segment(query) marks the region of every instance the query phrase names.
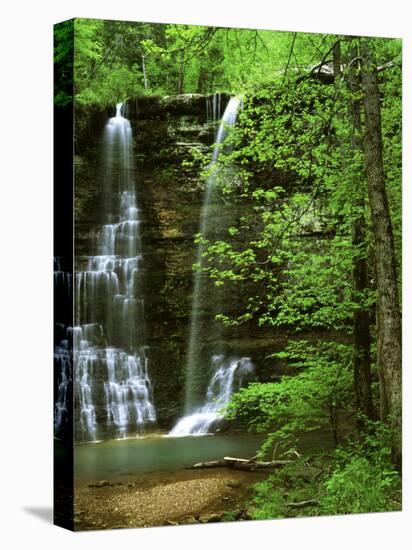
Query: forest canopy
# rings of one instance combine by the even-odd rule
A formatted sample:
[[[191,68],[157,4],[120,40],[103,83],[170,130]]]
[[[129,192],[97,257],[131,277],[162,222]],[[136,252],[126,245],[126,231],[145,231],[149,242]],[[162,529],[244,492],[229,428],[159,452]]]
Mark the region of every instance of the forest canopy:
[[[303,75],[313,70],[321,63],[330,62],[332,45],[337,41],[334,35],[226,28],[185,25],[111,21],[87,19],[76,19],[66,23],[66,30],[60,26],[56,60],[60,59],[69,44],[74,43],[75,92],[77,101],[81,104],[112,104],[124,99],[141,95],[163,95],[183,93],[199,93],[208,94],[221,91],[236,93],[265,84],[285,81],[286,75]],[[383,40],[381,46],[382,63],[391,62],[400,57],[400,40]]]

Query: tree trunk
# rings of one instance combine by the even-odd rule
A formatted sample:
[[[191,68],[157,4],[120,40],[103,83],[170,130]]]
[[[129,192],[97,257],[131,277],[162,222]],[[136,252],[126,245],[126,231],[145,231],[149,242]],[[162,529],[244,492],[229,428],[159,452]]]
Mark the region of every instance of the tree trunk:
[[[368,288],[368,269],[366,245],[365,239],[366,229],[364,210],[365,206],[364,193],[364,172],[359,163],[355,162],[356,155],[362,150],[361,106],[359,96],[360,88],[359,62],[356,60],[359,56],[356,39],[349,38],[349,48],[347,56],[347,85],[349,93],[349,114],[351,130],[350,135],[350,142],[353,155],[351,166],[352,175],[351,180],[353,186],[351,191],[354,198],[355,217],[352,223],[352,245],[354,252],[352,271],[353,297],[355,303],[359,302],[359,298]],[[370,347],[371,343],[369,311],[363,305],[354,311],[353,318],[354,355],[353,357],[355,400],[358,411],[367,418],[374,418],[371,384],[371,364]],[[358,430],[362,431],[364,427],[363,417],[358,417]]]
[[[298,502],[294,502],[286,503],[286,506],[290,508],[299,509],[304,508],[310,506],[319,506],[321,502],[317,499],[311,499],[307,500]]]
[[[148,81],[146,66],[145,59],[145,55],[143,54],[141,55],[142,59],[142,68],[144,80],[144,86],[145,90],[147,90],[149,86]]]
[[[335,84],[340,78],[341,74],[341,41],[339,40],[334,44],[332,53],[333,61],[333,72]]]
[[[291,460],[258,461],[254,459],[248,459],[228,457],[224,457],[222,460],[215,460],[197,463],[192,466],[191,469],[215,468],[226,467],[242,470],[252,471],[269,469],[277,469],[295,462]]]
[[[382,139],[378,74],[371,46],[370,39],[362,39],[362,66],[361,75],[365,121],[364,149],[367,180],[375,249],[375,263],[377,294],[377,364],[383,380],[382,389],[385,394],[381,397],[387,401],[389,417],[393,438],[392,451],[394,463],[400,468],[402,455],[402,429],[401,352],[401,318],[398,298],[394,242],[388,200],[386,193],[383,160],[383,146]]]
[[[186,62],[184,54],[183,53],[183,57],[181,59],[179,67],[178,80],[178,89],[177,93],[179,94],[183,94],[184,88],[185,68]]]

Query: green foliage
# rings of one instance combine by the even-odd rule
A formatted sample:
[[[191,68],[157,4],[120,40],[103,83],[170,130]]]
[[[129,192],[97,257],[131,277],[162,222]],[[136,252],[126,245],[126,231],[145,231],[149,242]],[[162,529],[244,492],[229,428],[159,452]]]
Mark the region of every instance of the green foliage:
[[[391,463],[391,432],[385,424],[369,422],[367,426],[368,430],[361,439],[336,452],[335,466],[331,475],[324,483],[324,495],[321,501],[322,512],[329,514],[362,513],[388,511],[400,509],[400,476]]]
[[[359,309],[373,310],[376,301],[372,269],[365,289],[354,293],[352,275],[354,262],[364,258],[373,264],[373,251],[370,222],[367,212],[367,197],[362,150],[353,146],[352,137],[354,130],[347,115],[349,101],[357,98],[345,86],[347,68],[343,69],[343,79],[334,86],[304,75],[295,66],[288,66],[281,79],[273,77],[270,81],[257,79],[244,93],[244,107],[232,139],[233,152],[220,162],[240,166],[239,185],[225,188],[234,197],[242,196],[249,206],[235,226],[227,227],[227,239],[212,242],[203,237],[203,269],[219,286],[229,279],[238,284],[244,294],[245,284],[248,292],[242,303],[244,311],[235,317],[219,314],[218,319],[228,326],[256,320],[261,326],[288,327],[303,331],[309,328],[338,330],[351,333],[353,313]],[[385,160],[399,266],[401,256],[400,233],[401,229],[400,120],[400,72],[395,63],[382,87],[388,94],[383,103],[383,124]],[[374,42],[382,64],[400,58],[399,41],[378,40]],[[355,246],[352,233],[354,221],[361,217],[365,218],[366,230],[363,241]],[[326,50],[336,37],[302,37]],[[306,53],[299,49],[297,40],[292,51],[297,59],[306,59]],[[347,46],[344,41],[341,45],[344,56]]]
[[[363,513],[389,511],[399,509],[399,504],[394,498],[394,493],[399,486],[399,475],[388,462],[384,468],[381,464],[376,464],[361,456],[355,456],[344,466],[338,466],[329,480],[325,484],[326,495],[322,501],[322,509],[325,514]]]
[[[231,419],[239,417],[248,424],[250,430],[266,434],[266,439],[261,450],[261,454],[265,453],[280,441],[290,444],[296,444],[300,434],[325,428],[330,429],[334,442],[337,443],[339,436],[339,422],[353,411],[351,356],[351,347],[343,344],[319,342],[314,345],[304,341],[290,342],[285,351],[275,355],[282,359],[287,358],[295,369],[292,375],[283,377],[278,383],[253,383],[234,395],[228,407],[226,415]]]
[[[225,522],[236,521],[238,518],[238,514],[235,512],[237,511],[228,510],[222,514],[222,521]]]
[[[318,501],[322,488],[321,474],[331,458],[321,453],[305,458],[297,453],[292,456],[297,457],[294,462],[279,469],[263,481],[253,485],[254,493],[250,505],[250,512],[253,519],[268,519],[290,517],[319,515],[320,509],[317,503],[300,508],[294,508],[287,505],[291,503],[306,501]]]
[[[73,97],[73,80],[74,46],[74,20],[70,20],[57,24],[54,28],[54,102],[56,106],[63,107],[72,103]]]
[[[204,241],[204,270],[214,279],[224,281],[227,275],[221,266],[229,264],[233,266],[232,280],[256,283],[246,305],[247,319],[254,316],[260,325],[285,326],[303,329],[310,327],[350,330],[350,323],[355,308],[370,307],[375,302],[373,293],[354,296],[352,291],[351,274],[354,258],[365,254],[365,250],[352,247],[351,224],[359,212],[356,193],[351,191],[353,184],[353,171],[343,172],[343,164],[357,165],[356,154],[341,147],[342,139],[348,139],[348,130],[337,116],[341,103],[337,102],[337,90],[310,79],[293,76],[293,87],[285,94],[282,83],[276,82],[258,88],[258,95],[246,96],[237,132],[234,136],[234,153],[222,161],[228,163],[241,163],[244,194],[250,205],[250,212],[241,218],[235,228],[228,228],[228,240],[214,242]],[[266,176],[271,172],[288,179],[280,186],[273,177],[259,187],[249,185],[248,167],[254,171],[257,164]],[[224,322],[237,324],[241,320],[224,318]],[[239,187],[234,187],[231,194],[239,194]],[[306,237],[319,236],[316,240]]]
[[[251,509],[251,517],[256,520],[273,519],[285,517],[285,506],[286,500],[281,490],[276,487],[278,480],[277,476],[271,476],[271,477],[254,485],[254,492],[255,492]]]
[[[253,519],[271,519],[276,518],[333,514],[364,513],[399,510],[401,506],[400,498],[401,482],[399,474],[390,462],[390,432],[387,426],[380,422],[366,422],[367,429],[360,438],[347,442],[331,455],[321,451],[304,459],[301,455],[296,462],[279,470],[265,480],[254,485],[254,493],[249,509]],[[317,504],[297,509],[288,506],[289,503],[308,501],[316,500]]]
[[[103,106],[116,103],[135,95],[143,89],[142,73],[139,63],[141,57],[129,57],[128,43],[141,28],[139,23],[136,28],[132,24],[90,19],[75,19],[75,61],[74,65],[76,101],[81,105],[87,105],[91,104]]]
[[[76,62],[77,100],[82,104],[104,104],[142,93],[160,95],[190,92],[209,93],[228,90],[233,92],[251,90],[275,81],[283,82],[286,73],[303,74],[305,66],[311,66],[319,61],[319,41],[326,47],[333,38],[316,34],[280,32],[185,25],[140,23],[86,19],[76,19]],[[117,89],[107,85],[107,80],[113,72],[119,72],[126,88],[120,98],[115,96]],[[301,53],[298,65],[291,58],[285,71],[285,62],[292,48]],[[135,73],[125,79],[123,69]]]

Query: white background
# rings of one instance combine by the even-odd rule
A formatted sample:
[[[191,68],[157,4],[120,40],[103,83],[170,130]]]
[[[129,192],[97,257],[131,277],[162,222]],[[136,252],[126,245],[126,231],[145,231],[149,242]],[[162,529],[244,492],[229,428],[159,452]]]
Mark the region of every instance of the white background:
[[[175,527],[73,534],[51,525],[52,487],[52,219],[52,24],[74,16],[164,22],[174,22],[301,31],[399,36],[404,38],[405,93],[404,98],[404,247],[405,256],[404,327],[410,326],[409,299],[411,208],[410,178],[411,120],[411,25],[407,1],[351,0],[253,1],[235,0],[170,0],[96,0],[36,1],[6,0],[0,9],[0,91],[2,98],[0,105],[0,224],[0,322],[0,443],[0,543],[4,549],[29,547],[85,549],[98,544],[101,550],[118,546],[161,548],[229,549],[258,548],[316,549],[405,548],[411,532],[410,419],[411,377],[408,372],[409,344],[405,333],[404,389],[405,395],[405,481],[404,512],[363,516],[286,520],[193,527]]]

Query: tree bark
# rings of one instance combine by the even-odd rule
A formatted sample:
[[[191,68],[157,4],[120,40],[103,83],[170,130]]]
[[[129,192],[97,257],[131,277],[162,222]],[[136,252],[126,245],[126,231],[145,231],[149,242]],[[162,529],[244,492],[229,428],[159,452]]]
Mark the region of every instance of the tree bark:
[[[225,457],[223,459],[197,463],[190,467],[195,469],[204,468],[227,467],[236,469],[252,471],[263,469],[276,469],[295,462],[291,460],[284,460],[262,461],[250,460],[241,458]]]
[[[177,93],[179,94],[183,94],[184,88],[185,69],[186,63],[185,55],[183,53],[183,55],[181,59],[179,67],[178,80],[178,88]]]
[[[145,59],[145,55],[143,54],[141,55],[142,61],[142,68],[144,80],[144,86],[145,90],[147,90],[149,86],[148,81],[146,66]]]
[[[286,503],[286,506],[290,508],[299,509],[304,508],[310,506],[318,506],[320,505],[320,501],[316,499],[310,499],[305,501],[295,502]]]
[[[334,44],[332,52],[333,58],[333,69],[334,81],[336,82],[340,79],[341,73],[341,41],[339,40]]]
[[[386,188],[383,161],[383,146],[381,128],[380,99],[379,93],[378,74],[370,39],[362,39],[362,63],[361,76],[365,122],[364,146],[365,162],[375,250],[375,264],[377,295],[377,363],[382,379],[382,398],[386,400],[388,407],[388,417],[392,431],[392,459],[397,466],[401,468],[402,452],[402,402],[401,379],[401,317],[398,297],[393,234]]]
[[[356,39],[349,37],[349,47],[347,55],[347,86],[349,93],[350,142],[353,155],[352,162],[356,165],[352,167],[352,194],[354,201],[355,216],[352,225],[352,245],[354,252],[352,272],[353,298],[355,303],[359,302],[359,298],[368,288],[368,269],[366,245],[365,239],[366,227],[364,212],[365,205],[364,194],[364,170],[353,161],[362,149],[361,107],[359,93],[361,89],[358,57],[359,55]],[[374,415],[371,386],[371,362],[370,347],[371,343],[369,311],[362,306],[354,311],[353,320],[354,353],[353,358],[355,399],[357,410],[365,417],[373,419]],[[363,417],[359,416],[357,422],[359,431],[363,431],[364,425]]]

